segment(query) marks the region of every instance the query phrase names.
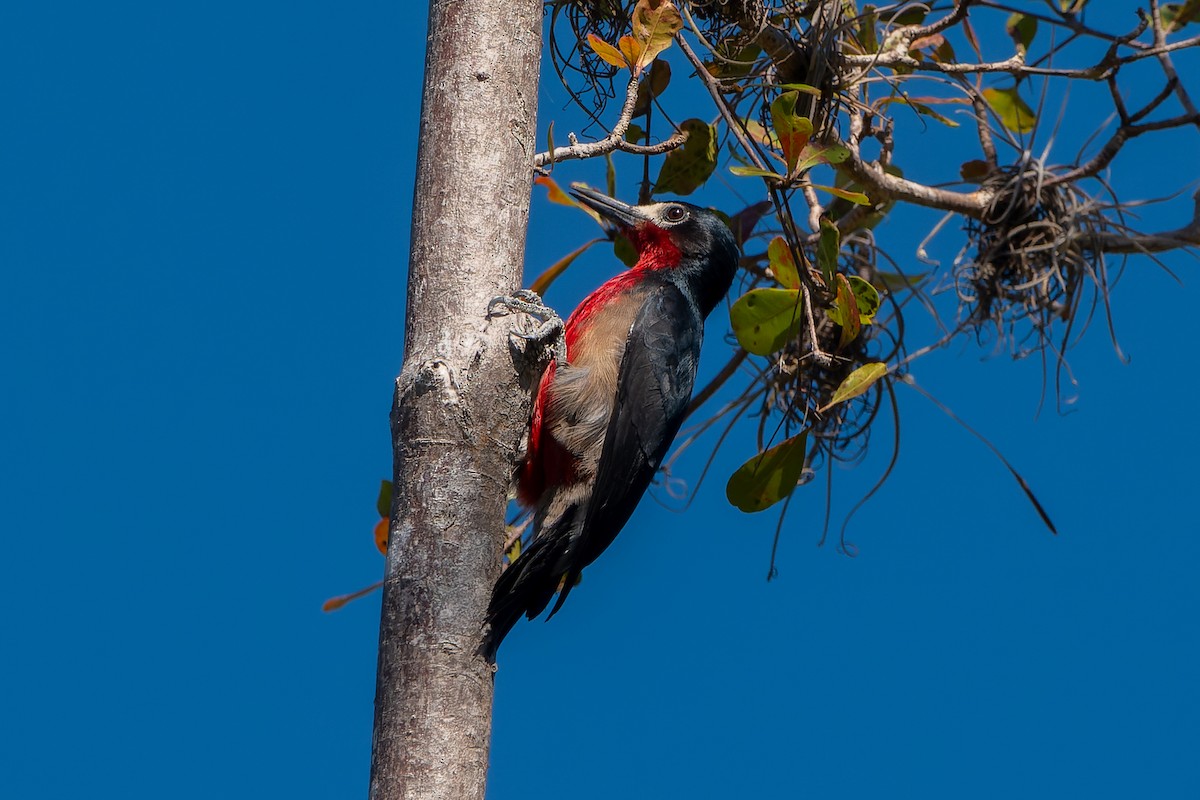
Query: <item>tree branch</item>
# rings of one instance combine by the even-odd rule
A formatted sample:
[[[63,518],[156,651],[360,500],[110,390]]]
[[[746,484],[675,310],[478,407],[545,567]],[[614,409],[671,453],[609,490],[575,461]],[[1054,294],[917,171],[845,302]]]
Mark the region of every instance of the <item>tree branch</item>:
[[[595,142],[585,143],[577,142],[573,133],[569,137],[571,142],[569,146],[555,148],[552,152],[542,152],[534,156],[533,165],[538,168],[564,160],[592,158],[618,151],[639,155],[657,155],[668,152],[682,145],[688,138],[687,131],[677,130],[667,139],[659,143],[648,145],[638,145],[627,142],[624,137],[632,118],[637,101],[639,82],[638,77],[632,76],[627,88],[626,98],[619,116],[608,136]]]

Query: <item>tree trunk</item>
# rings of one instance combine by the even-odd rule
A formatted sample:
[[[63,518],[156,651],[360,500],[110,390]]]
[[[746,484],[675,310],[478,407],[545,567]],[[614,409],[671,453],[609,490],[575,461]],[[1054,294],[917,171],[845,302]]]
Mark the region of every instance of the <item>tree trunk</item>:
[[[392,418],[395,490],[382,606],[370,793],[372,800],[404,798],[484,798],[491,726],[493,670],[477,651],[490,590],[499,570],[507,490],[515,451],[528,418],[528,398],[515,376],[507,318],[485,319],[489,298],[510,292],[520,283],[528,215],[541,43],[541,0],[483,3],[437,0],[431,4],[413,215],[403,367],[397,382]]]

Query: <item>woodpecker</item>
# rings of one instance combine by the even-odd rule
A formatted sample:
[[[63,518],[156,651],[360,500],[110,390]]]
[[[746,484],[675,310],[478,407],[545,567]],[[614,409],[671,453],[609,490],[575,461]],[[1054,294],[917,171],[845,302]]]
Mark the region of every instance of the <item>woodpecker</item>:
[[[693,390],[705,319],[729,291],[738,265],[738,248],[728,226],[712,212],[680,201],[631,206],[576,183],[571,194],[620,228],[639,254],[635,266],[604,283],[584,299],[565,322],[565,360],[550,361],[536,385],[527,451],[517,473],[518,500],[533,512],[533,540],[497,580],[490,603],[482,652],[493,662],[498,645],[523,614],[531,619],[540,614],[557,591],[558,599],[547,618],[558,612],[582,571],[606,549],[631,516],[678,432]]]

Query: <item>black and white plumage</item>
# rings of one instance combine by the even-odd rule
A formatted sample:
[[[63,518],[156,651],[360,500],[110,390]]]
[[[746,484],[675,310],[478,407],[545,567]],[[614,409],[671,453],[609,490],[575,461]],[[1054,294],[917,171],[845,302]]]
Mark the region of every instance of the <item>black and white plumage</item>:
[[[565,323],[566,362],[549,364],[536,390],[528,449],[518,475],[519,499],[534,512],[533,540],[497,581],[489,608],[482,652],[491,659],[505,635],[522,615],[532,618],[543,612],[556,592],[560,594],[550,616],[559,610],[582,570],[605,550],[628,521],[661,464],[683,420],[694,386],[705,319],[727,293],[737,269],[738,252],[732,233],[718,216],[697,206],[675,202],[630,206],[578,185],[571,192],[581,201],[617,224],[638,250],[638,263],[590,293]]]

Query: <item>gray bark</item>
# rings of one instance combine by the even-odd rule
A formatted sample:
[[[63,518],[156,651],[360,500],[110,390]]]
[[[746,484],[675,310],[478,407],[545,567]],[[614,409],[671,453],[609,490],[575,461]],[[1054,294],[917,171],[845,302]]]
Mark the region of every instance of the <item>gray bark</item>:
[[[512,317],[484,318],[489,298],[511,292],[520,282],[528,217],[541,39],[541,0],[492,3],[439,0],[431,4],[414,201],[403,364],[392,413],[395,488],[381,621],[370,793],[372,800],[407,798],[484,798],[491,724],[493,669],[477,652],[490,589],[499,573],[507,490],[514,456],[528,416],[528,397],[517,380],[508,333]]]

